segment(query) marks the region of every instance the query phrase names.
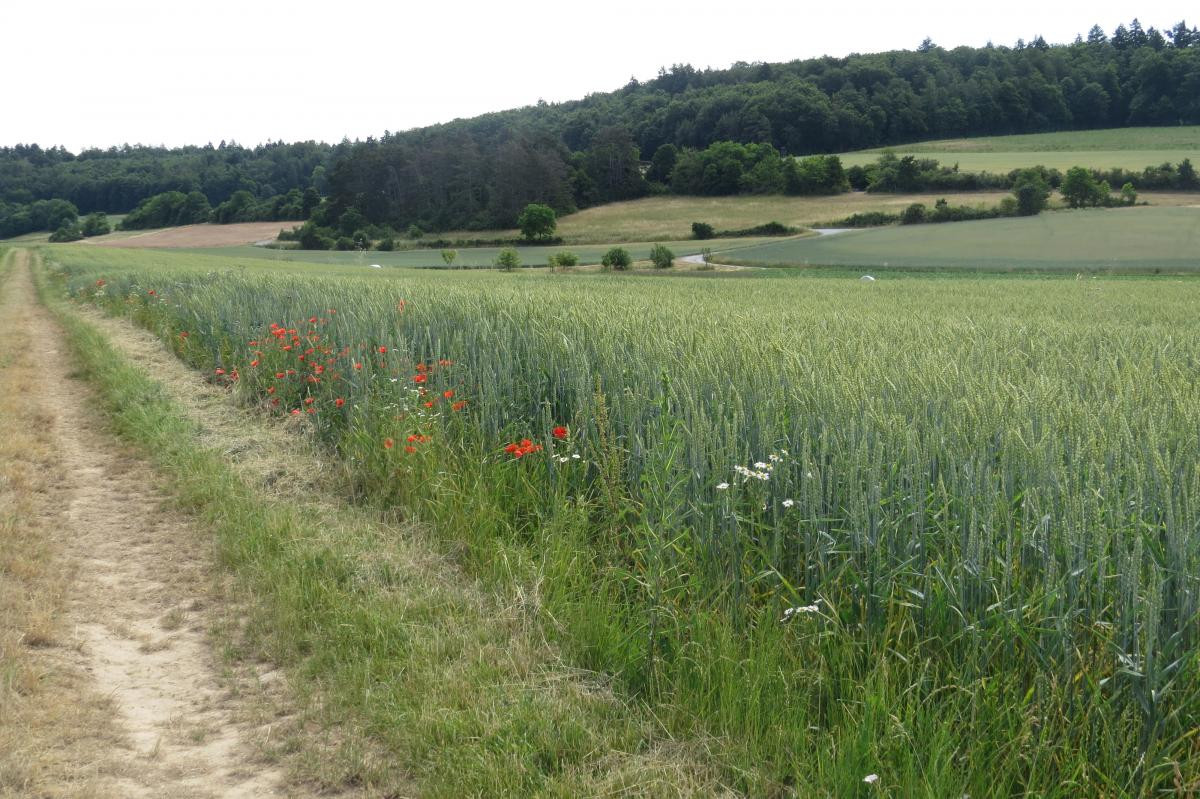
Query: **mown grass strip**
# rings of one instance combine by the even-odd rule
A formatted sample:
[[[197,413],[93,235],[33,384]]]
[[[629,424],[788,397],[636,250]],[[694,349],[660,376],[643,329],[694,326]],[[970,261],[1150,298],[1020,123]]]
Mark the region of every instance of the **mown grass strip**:
[[[299,777],[331,786],[363,785],[370,793],[441,796],[713,795],[724,791],[699,749],[666,740],[646,711],[618,699],[595,680],[567,669],[535,632],[523,607],[503,604],[467,583],[452,566],[414,538],[415,531],[378,523],[355,509],[281,500],[241,480],[221,454],[198,444],[196,425],[162,386],[125,358],[105,335],[53,298],[43,285],[41,294],[60,321],[84,375],[96,387],[115,432],[139,446],[168,477],[176,500],[214,530],[221,563],[233,572],[248,609],[244,634],[233,645],[241,654],[267,658],[286,667],[302,714],[296,727],[317,725],[324,732],[295,735],[285,744],[308,753],[295,761]]]

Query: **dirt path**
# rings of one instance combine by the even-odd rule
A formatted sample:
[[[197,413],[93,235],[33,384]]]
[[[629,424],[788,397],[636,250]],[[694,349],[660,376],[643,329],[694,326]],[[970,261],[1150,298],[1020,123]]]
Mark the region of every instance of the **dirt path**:
[[[145,463],[129,455],[101,429],[86,386],[71,378],[62,334],[48,313],[35,302],[27,254],[19,253],[0,306],[0,324],[16,316],[9,311],[20,307],[38,361],[45,365],[32,393],[50,411],[53,440],[64,471],[63,501],[41,512],[55,515],[61,552],[75,574],[68,601],[67,642],[58,653],[68,664],[90,675],[97,693],[109,697],[120,736],[106,751],[95,752],[109,795],[137,797],[265,797],[285,795],[281,772],[258,762],[252,742],[270,731],[238,725],[239,701],[223,684],[207,638],[205,606],[212,584],[212,558],[207,536],[170,508],[156,487],[158,479]]]

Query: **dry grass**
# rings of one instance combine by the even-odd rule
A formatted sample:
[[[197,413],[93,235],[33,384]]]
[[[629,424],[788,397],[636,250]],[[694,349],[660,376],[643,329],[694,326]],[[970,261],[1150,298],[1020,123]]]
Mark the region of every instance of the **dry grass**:
[[[90,692],[87,678],[69,665],[61,650],[69,641],[60,623],[71,578],[54,538],[54,522],[60,507],[59,485],[64,469],[53,448],[54,415],[33,400],[37,366],[31,354],[27,308],[20,307],[10,293],[0,301],[0,448],[0,796],[79,797],[103,795],[96,752],[100,744],[111,745],[115,740],[108,703]],[[16,259],[10,253],[7,265]]]

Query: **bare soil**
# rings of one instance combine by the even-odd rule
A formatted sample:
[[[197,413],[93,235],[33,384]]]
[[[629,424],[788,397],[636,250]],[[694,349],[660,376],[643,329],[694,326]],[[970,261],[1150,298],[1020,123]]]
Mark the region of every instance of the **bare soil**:
[[[133,234],[119,233],[83,240],[82,245],[128,248],[197,248],[235,246],[274,240],[281,230],[289,230],[300,222],[270,222],[240,223],[223,225],[215,224],[199,224],[154,230]]]
[[[8,281],[0,324],[17,319],[26,327],[40,377],[31,383],[29,401],[43,407],[60,476],[56,490],[31,510],[52,528],[57,555],[73,578],[66,581],[65,617],[56,624],[57,640],[47,641],[46,669],[85,676],[83,694],[106,698],[109,712],[86,717],[94,729],[88,750],[41,772],[39,796],[75,795],[66,788],[87,777],[89,796],[152,797],[260,797],[304,795],[294,786],[285,786],[282,771],[265,763],[256,744],[270,734],[270,725],[249,725],[239,720],[253,715],[240,705],[247,700],[231,689],[212,653],[207,633],[214,576],[210,538],[166,504],[157,474],[102,430],[88,388],[71,377],[61,331],[35,298],[26,254],[17,253],[18,263]],[[60,738],[79,738],[79,730],[62,727]]]

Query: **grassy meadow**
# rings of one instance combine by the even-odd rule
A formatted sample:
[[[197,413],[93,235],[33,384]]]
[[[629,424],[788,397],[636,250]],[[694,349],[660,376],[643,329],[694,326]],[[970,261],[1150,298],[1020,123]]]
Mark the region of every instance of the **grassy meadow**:
[[[846,167],[874,162],[886,148],[902,156],[910,154],[934,158],[946,165],[958,164],[962,171],[1002,173],[1039,164],[1064,171],[1075,165],[1098,169],[1119,168],[1137,170],[1167,162],[1177,163],[1185,158],[1200,162],[1200,125],[1152,128],[1126,128],[940,140],[844,153],[840,155]]]
[[[543,631],[578,667],[611,676],[618,693],[647,703],[672,736],[704,740],[726,784],[748,795],[1145,795],[1200,786],[1195,730],[1200,723],[1200,515],[1198,283],[1146,278],[1089,281],[927,277],[863,284],[854,279],[801,272],[728,280],[630,280],[620,275],[390,270],[368,274],[337,265],[269,264],[191,254],[62,247],[47,251],[67,294],[143,324],[243,404],[292,418],[346,466],[348,492],[361,503],[429,524],[462,566],[488,586],[524,586],[539,610]],[[919,232],[970,229],[966,224],[922,227]]]
[[[819,238],[781,240],[720,255],[720,262],[760,266],[830,266],[878,270],[905,269],[980,270],[1137,273],[1141,272],[1200,273],[1200,208],[1134,208],[1055,212],[1027,218],[1012,218],[961,223],[916,225],[857,230]]]

